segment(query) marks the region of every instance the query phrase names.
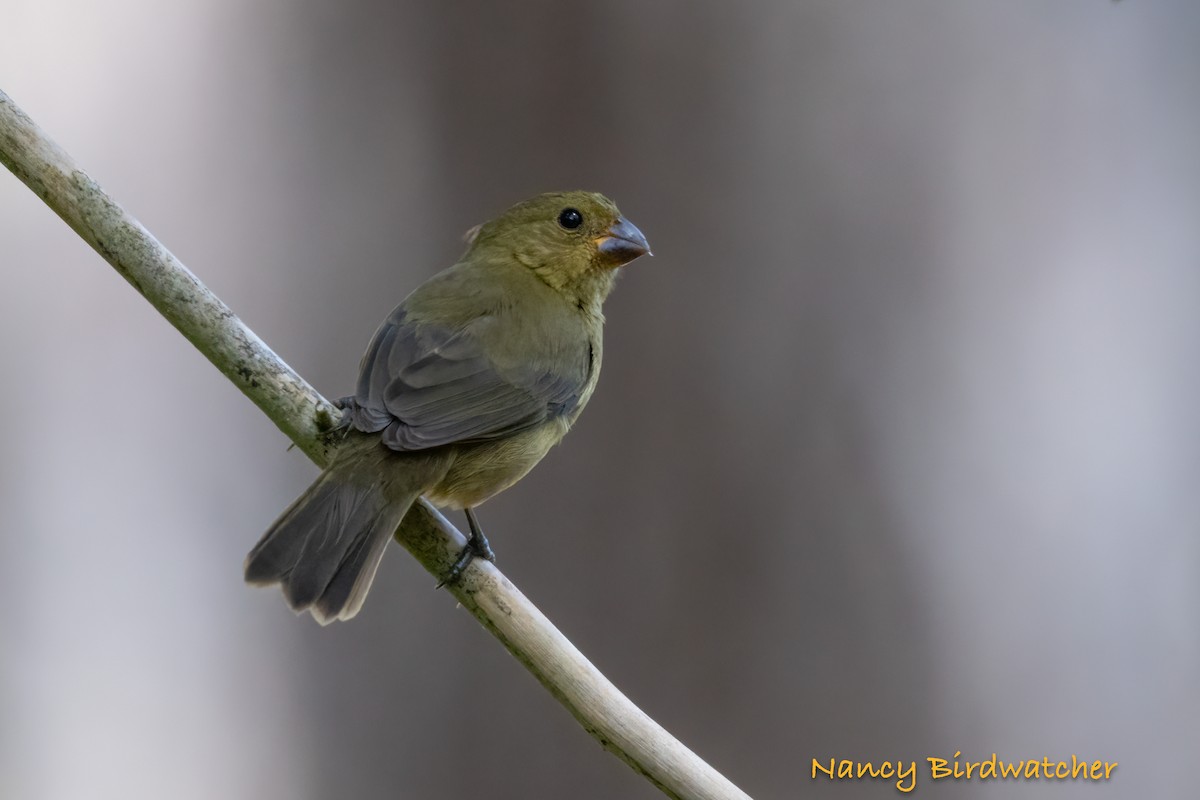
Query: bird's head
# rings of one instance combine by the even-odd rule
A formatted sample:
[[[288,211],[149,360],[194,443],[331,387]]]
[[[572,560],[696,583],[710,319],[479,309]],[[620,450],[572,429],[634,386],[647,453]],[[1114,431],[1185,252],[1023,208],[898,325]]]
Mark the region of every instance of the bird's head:
[[[639,229],[623,217],[613,202],[601,194],[581,191],[542,194],[511,207],[500,216],[469,233],[468,257],[477,252],[489,252],[504,257],[511,257],[536,273],[547,283],[558,289],[581,293],[599,292],[601,301],[611,287],[615,269],[643,255],[651,254],[648,243]]]

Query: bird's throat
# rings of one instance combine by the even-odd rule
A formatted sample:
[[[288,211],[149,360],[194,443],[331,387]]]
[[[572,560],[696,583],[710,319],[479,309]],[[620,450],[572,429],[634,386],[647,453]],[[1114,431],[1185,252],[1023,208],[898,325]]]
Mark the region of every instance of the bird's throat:
[[[617,270],[595,265],[588,265],[577,272],[564,270],[559,267],[525,263],[522,258],[523,263],[544,283],[560,294],[581,311],[602,320],[602,306],[615,285]]]

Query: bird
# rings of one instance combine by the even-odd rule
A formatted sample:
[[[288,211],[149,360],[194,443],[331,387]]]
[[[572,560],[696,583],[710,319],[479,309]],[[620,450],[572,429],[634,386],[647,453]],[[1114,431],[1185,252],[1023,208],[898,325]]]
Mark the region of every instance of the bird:
[[[360,363],[355,393],[338,401],[343,438],[326,470],[274,521],[244,560],[244,578],[249,585],[279,585],[289,606],[298,614],[308,611],[320,625],[354,617],[361,609],[389,540],[414,502],[422,496],[438,507],[465,511],[472,535],[442,583],[457,580],[473,557],[495,558],[473,510],[526,475],[571,428],[596,389],[602,361],[603,304],[611,291],[619,268],[651,251],[644,234],[604,195],[585,191],[545,193],[514,205],[496,218],[467,232],[467,249],[456,263],[431,277],[406,297],[378,327]]]

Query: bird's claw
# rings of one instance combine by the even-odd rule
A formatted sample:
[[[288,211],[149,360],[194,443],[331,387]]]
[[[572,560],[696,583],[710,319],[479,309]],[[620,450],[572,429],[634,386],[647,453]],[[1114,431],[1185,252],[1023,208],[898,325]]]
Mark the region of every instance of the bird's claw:
[[[477,536],[472,535],[468,540],[456,560],[447,571],[435,588],[440,589],[448,584],[456,582],[462,575],[469,564],[476,556],[495,564],[496,557],[486,538],[481,535]]]

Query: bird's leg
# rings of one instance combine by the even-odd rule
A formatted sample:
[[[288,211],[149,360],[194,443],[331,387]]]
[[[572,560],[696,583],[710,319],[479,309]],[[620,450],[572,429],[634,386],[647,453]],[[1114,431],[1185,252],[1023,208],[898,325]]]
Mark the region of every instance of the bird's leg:
[[[472,508],[466,508],[465,513],[467,517],[471,533],[466,545],[437,587],[439,588],[458,579],[471,560],[476,557],[483,558],[491,562],[495,563],[495,555],[475,516]]]
[[[465,513],[468,519],[471,535],[468,541],[468,548],[472,550],[475,555],[494,563],[495,555],[479,524],[472,508],[466,508]]]

